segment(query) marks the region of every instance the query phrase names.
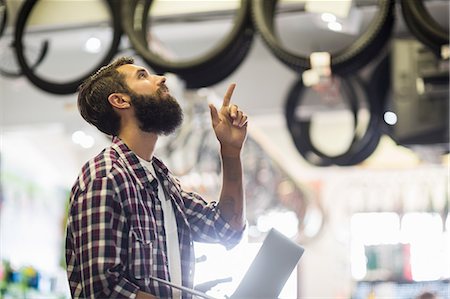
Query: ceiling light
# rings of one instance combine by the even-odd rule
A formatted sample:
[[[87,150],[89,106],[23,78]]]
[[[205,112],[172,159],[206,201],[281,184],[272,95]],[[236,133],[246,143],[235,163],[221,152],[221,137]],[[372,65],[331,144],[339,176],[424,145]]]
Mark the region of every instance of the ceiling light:
[[[82,140],[85,135],[86,134],[82,131],[77,131],[72,134],[72,141],[76,144],[80,144]]]
[[[91,53],[99,53],[101,48],[101,40],[95,37],[91,37],[86,41],[84,49],[88,52]]]
[[[330,22],[336,22],[337,19],[335,15],[331,13],[322,13],[321,16],[322,21],[329,23]]]
[[[74,132],[72,135],[72,141],[76,144],[77,144],[86,149],[91,148],[92,148],[95,142],[94,138],[92,136],[88,135],[84,132],[79,130],[79,131]]]
[[[397,122],[397,116],[394,112],[388,111],[384,113],[384,120],[387,124],[391,125],[395,125]]]
[[[88,149],[88,148],[92,148],[94,144],[94,138],[92,136],[86,135],[85,135],[80,144],[83,148]]]
[[[329,22],[327,25],[327,26],[330,30],[338,32],[342,30],[342,25],[338,22]]]

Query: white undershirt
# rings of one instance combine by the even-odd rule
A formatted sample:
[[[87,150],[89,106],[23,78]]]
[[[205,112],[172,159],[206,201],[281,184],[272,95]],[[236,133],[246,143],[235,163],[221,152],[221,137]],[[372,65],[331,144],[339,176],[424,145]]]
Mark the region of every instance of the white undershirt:
[[[164,221],[164,225],[166,234],[166,241],[168,260],[168,264],[171,282],[178,285],[182,285],[181,274],[181,265],[179,244],[177,227],[175,215],[171,201],[166,198],[162,185],[157,176],[154,168],[152,162],[147,161],[140,158],[139,159],[150,172],[157,180],[158,184],[158,197],[161,203]],[[172,287],[173,299],[181,299],[181,291]]]

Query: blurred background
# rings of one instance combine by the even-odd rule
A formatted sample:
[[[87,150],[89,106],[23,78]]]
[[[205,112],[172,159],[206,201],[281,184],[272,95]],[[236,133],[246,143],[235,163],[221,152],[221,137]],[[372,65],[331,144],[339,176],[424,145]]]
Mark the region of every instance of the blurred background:
[[[449,141],[449,67],[448,62],[449,2],[445,0],[134,0],[127,1],[77,0],[0,0],[0,298],[70,298],[63,255],[68,195],[82,165],[109,144],[111,139],[83,121],[77,110],[76,88],[85,78],[116,57],[131,56],[151,72],[166,75],[169,88],[183,107],[185,118],[183,125],[174,135],[159,139],[157,153],[188,188],[203,194],[208,201],[217,199],[220,188],[220,167],[217,143],[211,129],[208,103],[219,105],[228,85],[237,82],[232,100],[249,115],[249,134],[243,154],[248,220],[248,228],[244,240],[230,252],[217,245],[196,244],[195,284],[224,279],[207,293],[220,299],[231,294],[253,259],[267,232],[273,227],[306,248],[305,253],[280,294],[280,298],[415,298],[426,290],[443,299],[450,298]]]

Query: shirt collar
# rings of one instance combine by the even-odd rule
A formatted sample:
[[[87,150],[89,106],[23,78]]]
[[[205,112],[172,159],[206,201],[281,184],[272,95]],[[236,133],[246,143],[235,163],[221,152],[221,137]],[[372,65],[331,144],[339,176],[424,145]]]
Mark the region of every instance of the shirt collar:
[[[148,170],[142,165],[137,156],[120,138],[115,136],[112,140],[112,148],[117,152],[119,156],[126,164],[134,174],[137,178],[139,183],[143,185],[143,187],[150,187],[155,190],[157,186],[157,182]],[[156,172],[158,167],[155,167]]]

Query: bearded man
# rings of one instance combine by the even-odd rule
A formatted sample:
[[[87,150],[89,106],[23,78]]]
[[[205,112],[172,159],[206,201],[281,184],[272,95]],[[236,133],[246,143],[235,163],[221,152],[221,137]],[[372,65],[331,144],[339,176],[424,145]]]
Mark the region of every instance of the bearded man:
[[[66,248],[67,272],[72,298],[191,298],[189,294],[171,288],[160,279],[192,289],[194,264],[193,242],[220,243],[231,249],[241,240],[245,225],[245,206],[242,176],[241,151],[247,135],[247,117],[237,106],[230,103],[235,84],[229,86],[219,110],[210,104],[212,126],[220,145],[222,168],[222,186],[219,200],[207,203],[199,194],[183,190],[178,180],[154,154],[158,136],[172,133],[182,122],[183,117],[182,110],[167,88],[165,77],[151,74],[143,67],[135,65],[132,58],[122,57],[103,67],[83,83],[79,88],[78,105],[81,116],[100,131],[112,137],[112,144],[84,165],[71,191],[67,225]]]

